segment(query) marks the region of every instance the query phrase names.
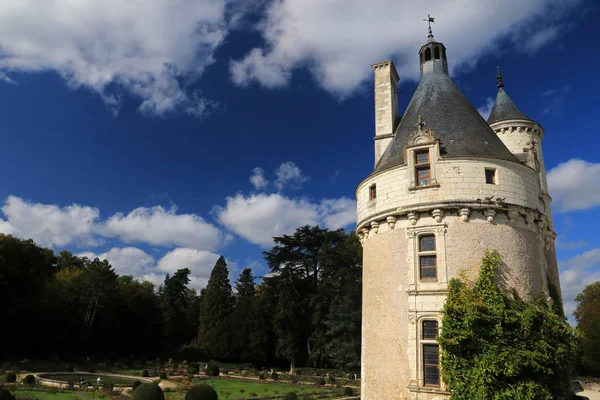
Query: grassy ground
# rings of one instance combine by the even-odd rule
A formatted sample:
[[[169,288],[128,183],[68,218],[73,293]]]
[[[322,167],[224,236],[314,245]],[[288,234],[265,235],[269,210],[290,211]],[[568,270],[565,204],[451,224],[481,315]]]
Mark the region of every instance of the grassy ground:
[[[254,397],[259,398],[267,396],[282,396],[289,392],[295,392],[299,395],[304,393],[321,394],[334,392],[334,389],[323,387],[314,387],[280,383],[268,383],[230,379],[215,379],[205,380],[193,380],[192,383],[203,383],[212,386],[217,392],[220,398],[225,399],[252,398]],[[166,399],[176,400],[184,397],[183,393],[170,393],[166,392]]]
[[[24,399],[31,400],[29,399],[44,400],[89,400],[93,399],[100,400],[110,400],[110,398],[101,396],[101,395],[93,393],[73,392],[49,393],[42,391],[34,390],[20,390],[18,391],[12,391],[11,394],[16,397],[17,400]]]

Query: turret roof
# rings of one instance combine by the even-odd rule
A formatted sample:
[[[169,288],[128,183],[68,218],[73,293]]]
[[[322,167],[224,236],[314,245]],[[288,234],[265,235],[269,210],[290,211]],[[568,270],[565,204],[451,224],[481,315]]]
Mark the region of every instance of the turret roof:
[[[408,144],[410,136],[417,131],[416,124],[420,114],[428,129],[433,130],[434,138],[440,141],[440,154],[442,158],[463,157],[486,157],[518,162],[516,158],[501,141],[474,107],[444,71],[437,70],[424,73],[414,95],[407,108],[397,128],[393,139],[376,166],[374,172],[384,170],[405,163],[404,156],[404,148]]]
[[[530,118],[523,114],[511,99],[503,88],[504,87],[499,87],[499,88],[496,100],[487,121],[490,124],[501,121],[506,120],[520,119],[525,120],[531,120]]]

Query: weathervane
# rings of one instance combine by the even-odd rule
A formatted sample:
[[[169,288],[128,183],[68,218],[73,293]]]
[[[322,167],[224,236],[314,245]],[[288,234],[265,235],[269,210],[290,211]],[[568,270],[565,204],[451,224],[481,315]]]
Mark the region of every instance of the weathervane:
[[[431,23],[435,23],[434,18],[435,17],[431,17],[428,13],[428,18],[422,20],[428,22],[429,29],[429,33],[428,38],[433,38],[432,30],[431,27]]]

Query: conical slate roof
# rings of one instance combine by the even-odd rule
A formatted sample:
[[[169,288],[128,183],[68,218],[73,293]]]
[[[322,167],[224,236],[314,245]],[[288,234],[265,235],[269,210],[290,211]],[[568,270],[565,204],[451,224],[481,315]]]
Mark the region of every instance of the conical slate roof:
[[[524,115],[518,108],[503,89],[504,85],[501,72],[498,66],[498,71],[497,76],[498,84],[497,86],[499,90],[497,96],[497,97],[487,122],[490,124],[501,121],[518,119],[531,121],[531,119]]]
[[[518,162],[516,158],[501,141],[473,106],[444,71],[431,71],[423,75],[415,93],[406,110],[397,128],[393,139],[376,166],[374,172],[384,170],[404,163],[404,149],[409,141],[409,137],[417,130],[415,126],[421,114],[426,129],[432,129],[434,133],[434,138],[440,140],[440,152],[442,158],[463,157],[486,157]]]

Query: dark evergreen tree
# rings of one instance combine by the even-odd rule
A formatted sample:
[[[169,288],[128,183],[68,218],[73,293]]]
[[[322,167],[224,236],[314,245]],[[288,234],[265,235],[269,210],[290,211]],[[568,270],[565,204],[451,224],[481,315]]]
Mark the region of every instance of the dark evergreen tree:
[[[186,338],[186,331],[188,299],[188,285],[190,281],[189,276],[191,271],[187,268],[177,270],[171,278],[167,273],[163,284],[159,289],[160,307],[163,319],[163,330],[164,336],[172,349],[176,349],[183,345]]]
[[[251,269],[247,268],[243,270],[235,284],[236,289],[235,302],[235,307],[229,319],[229,323],[231,334],[231,351],[241,360],[248,360],[252,358],[250,342],[252,321],[255,317],[255,290],[254,277]]]
[[[232,312],[234,304],[234,299],[231,284],[228,275],[228,269],[223,255],[217,261],[212,271],[206,287],[202,295],[202,300],[200,304],[200,310],[198,340],[200,347],[206,350],[216,358],[229,358],[231,355],[231,333],[227,327],[227,323]]]

